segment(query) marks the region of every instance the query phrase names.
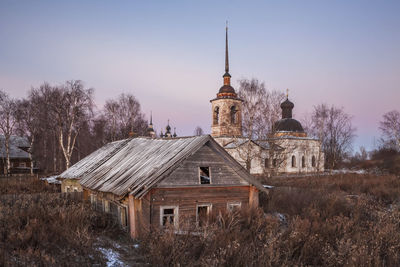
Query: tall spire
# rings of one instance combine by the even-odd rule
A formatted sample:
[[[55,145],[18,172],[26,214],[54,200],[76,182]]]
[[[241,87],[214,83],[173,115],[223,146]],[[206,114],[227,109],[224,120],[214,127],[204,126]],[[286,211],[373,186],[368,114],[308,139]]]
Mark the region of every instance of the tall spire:
[[[226,43],[225,60],[225,74],[229,74],[229,63],[228,46],[228,21],[226,21]]]

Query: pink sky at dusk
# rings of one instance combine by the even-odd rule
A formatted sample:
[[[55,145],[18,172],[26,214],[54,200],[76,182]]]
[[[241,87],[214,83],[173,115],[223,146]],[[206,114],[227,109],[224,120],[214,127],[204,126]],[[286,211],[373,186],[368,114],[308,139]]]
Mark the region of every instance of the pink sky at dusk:
[[[341,1],[329,2],[313,1],[289,2],[250,1],[246,2],[233,1],[171,2],[82,2],[55,3],[51,1],[26,2],[20,1],[1,1],[0,6],[0,87],[14,97],[25,97],[31,86],[37,87],[44,81],[59,83],[72,79],[82,79],[88,87],[95,87],[95,100],[100,109],[106,99],[115,98],[121,93],[131,93],[137,97],[147,115],[153,110],[153,121],[158,131],[165,127],[169,118],[180,136],[192,135],[196,126],[201,126],[209,134],[211,121],[211,107],[209,100],[213,98],[222,84],[222,75],[224,71],[224,34],[225,20],[229,19],[230,31],[230,67],[234,88],[240,78],[256,78],[264,82],[269,89],[283,90],[290,89],[290,98],[295,104],[294,115],[299,120],[316,105],[324,103],[342,107],[353,116],[353,123],[356,128],[355,150],[362,145],[372,149],[374,138],[379,138],[378,126],[383,114],[394,109],[400,110],[400,16],[400,3],[393,1]]]

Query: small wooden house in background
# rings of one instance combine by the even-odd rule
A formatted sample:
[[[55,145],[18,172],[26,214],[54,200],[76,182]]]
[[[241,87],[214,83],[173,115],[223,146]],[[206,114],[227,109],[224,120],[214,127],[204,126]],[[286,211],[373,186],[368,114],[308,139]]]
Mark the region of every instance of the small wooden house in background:
[[[209,135],[196,137],[162,139],[136,138],[119,141],[107,145],[76,164],[81,167],[73,166],[75,175],[67,176],[78,180],[83,189],[85,198],[89,199],[97,208],[110,213],[117,217],[121,224],[129,230],[132,237],[137,238],[154,227],[162,227],[170,223],[177,229],[182,229],[184,221],[201,227],[211,215],[234,208],[258,206],[258,190],[266,190],[260,184]],[[80,171],[86,166],[85,171]]]
[[[10,167],[9,174],[25,174],[30,173],[31,161],[30,156],[28,152],[30,147],[30,144],[27,138],[13,135],[14,136],[10,136],[9,143],[9,149]],[[0,135],[0,174],[4,175],[7,174],[7,156],[5,143],[5,139],[4,135]]]

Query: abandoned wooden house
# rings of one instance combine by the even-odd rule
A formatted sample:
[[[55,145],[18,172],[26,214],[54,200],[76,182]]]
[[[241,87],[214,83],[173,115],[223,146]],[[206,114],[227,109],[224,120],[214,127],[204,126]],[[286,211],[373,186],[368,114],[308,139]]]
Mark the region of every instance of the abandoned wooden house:
[[[221,212],[238,208],[258,206],[258,196],[259,190],[265,190],[261,184],[256,180],[209,135],[195,137],[159,139],[142,137],[123,140],[109,144],[94,153],[71,167],[75,171],[69,171],[63,174],[63,179],[75,179],[79,182],[83,189],[85,199],[90,200],[94,206],[117,217],[122,226],[129,230],[132,237],[138,237],[155,227],[163,227],[171,224],[175,229],[184,230],[184,222],[192,225],[203,226],[212,215],[217,215]]]

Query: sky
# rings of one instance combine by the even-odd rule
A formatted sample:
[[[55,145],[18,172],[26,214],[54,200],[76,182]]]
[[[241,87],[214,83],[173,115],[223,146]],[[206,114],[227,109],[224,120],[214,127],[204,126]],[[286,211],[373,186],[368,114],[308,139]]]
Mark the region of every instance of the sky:
[[[229,21],[230,72],[232,76],[233,86],[237,88],[239,79],[254,78],[264,82],[269,90],[289,91],[291,101],[295,103],[294,116],[300,120],[312,111],[314,106],[323,103],[340,107],[353,116],[353,124],[357,129],[354,150],[361,146],[372,149],[380,134],[378,127],[383,114],[395,109],[400,111],[400,1],[310,1],[101,1],[24,1],[0,0],[0,88],[16,98],[26,97],[30,88],[39,86],[45,81],[54,84],[61,84],[68,80],[83,80],[86,86],[95,89],[95,103],[100,110],[107,99],[115,98],[122,93],[131,93],[138,99],[147,118],[152,110],[155,128],[159,131],[165,129],[168,118],[179,136],[193,135],[196,126],[201,126],[206,133],[210,133],[211,117],[211,105],[209,100],[214,98],[222,84],[224,65],[225,20]]]

